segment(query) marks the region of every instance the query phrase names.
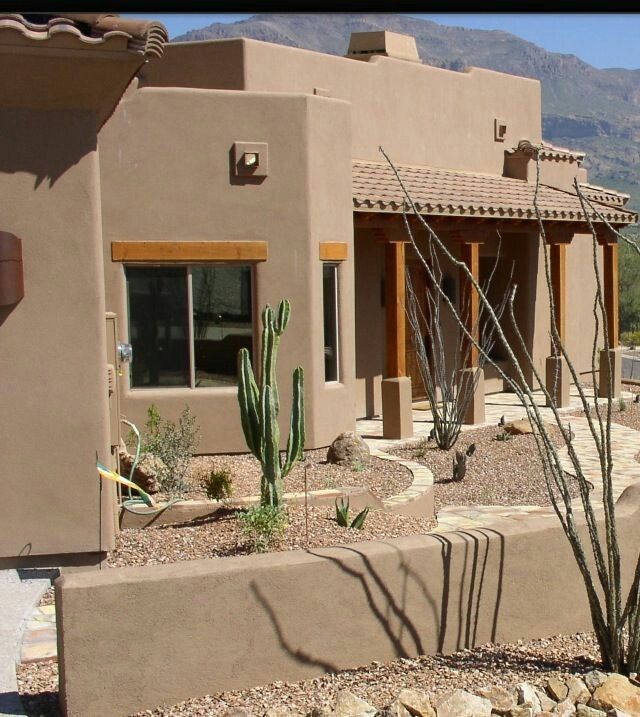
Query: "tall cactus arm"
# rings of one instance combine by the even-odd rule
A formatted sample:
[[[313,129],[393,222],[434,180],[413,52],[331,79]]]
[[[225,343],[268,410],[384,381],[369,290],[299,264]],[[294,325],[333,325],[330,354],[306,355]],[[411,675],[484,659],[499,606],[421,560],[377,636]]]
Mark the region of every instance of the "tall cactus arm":
[[[296,462],[302,459],[304,454],[305,434],[304,397],[304,373],[303,368],[299,366],[294,370],[293,379],[293,395],[290,428],[287,445],[285,463],[282,470],[282,476],[284,477],[289,474]]]
[[[271,386],[265,384],[262,391],[261,401],[262,405],[262,418],[264,430],[264,443],[262,467],[264,476],[270,489],[276,493],[271,496],[271,505],[278,505],[280,497],[277,484],[281,481],[281,473],[279,443],[279,428],[275,411],[273,396],[273,390]]]
[[[277,334],[280,335],[284,332],[290,320],[291,310],[290,302],[286,299],[282,299],[279,303],[277,311],[277,317],[275,326]]]
[[[261,442],[259,393],[252,369],[248,350],[244,348],[239,351],[239,360],[240,366],[238,386],[238,397],[242,426],[246,442],[249,449],[255,457],[261,460]]]

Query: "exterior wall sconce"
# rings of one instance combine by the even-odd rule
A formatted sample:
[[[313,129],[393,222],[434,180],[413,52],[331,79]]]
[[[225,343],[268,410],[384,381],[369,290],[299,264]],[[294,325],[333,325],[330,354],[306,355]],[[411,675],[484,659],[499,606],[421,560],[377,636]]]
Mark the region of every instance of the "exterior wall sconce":
[[[0,306],[10,306],[18,303],[24,296],[22,245],[20,238],[8,232],[0,231]]]
[[[268,173],[268,143],[243,142],[235,142],[233,145],[233,164],[235,176],[254,177],[266,177]]]

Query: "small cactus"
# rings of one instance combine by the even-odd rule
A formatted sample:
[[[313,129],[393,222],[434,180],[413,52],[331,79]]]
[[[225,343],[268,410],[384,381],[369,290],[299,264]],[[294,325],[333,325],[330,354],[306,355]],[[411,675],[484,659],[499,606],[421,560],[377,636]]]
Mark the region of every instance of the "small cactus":
[[[453,462],[453,473],[452,477],[454,481],[462,481],[466,474],[466,470],[467,456],[462,452],[457,450]]]
[[[291,312],[289,300],[283,299],[279,304],[276,313],[268,304],[262,312],[262,339],[260,387],[256,382],[248,351],[241,348],[239,355],[238,399],[240,407],[242,426],[248,448],[259,461],[262,467],[261,502],[263,506],[277,507],[281,504],[284,491],[283,479],[289,474],[293,467],[303,456],[305,437],[304,404],[304,375],[302,367],[297,367],[293,373],[293,396],[290,427],[284,463],[281,460],[278,418],[280,406],[276,375],[276,360],[280,339],[289,321]]]
[[[466,452],[466,457],[470,457],[475,453],[476,449],[476,443],[472,443],[467,447]]]

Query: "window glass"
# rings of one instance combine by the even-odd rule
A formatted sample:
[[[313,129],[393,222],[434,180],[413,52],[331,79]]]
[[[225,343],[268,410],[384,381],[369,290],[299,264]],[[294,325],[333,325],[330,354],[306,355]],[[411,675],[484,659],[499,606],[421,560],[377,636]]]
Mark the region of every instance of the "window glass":
[[[251,268],[247,266],[200,266],[192,268],[193,329],[194,343],[195,387],[234,385],[237,383],[237,356],[240,349],[245,348],[252,352],[252,335]]]
[[[325,381],[338,381],[338,283],[338,265],[324,263],[323,268],[323,300],[324,322],[324,348],[325,370]]]
[[[133,350],[133,360],[131,364],[131,387],[190,386],[189,357],[189,324],[187,294],[187,272],[185,267],[128,267],[126,271],[129,307],[129,335]]]

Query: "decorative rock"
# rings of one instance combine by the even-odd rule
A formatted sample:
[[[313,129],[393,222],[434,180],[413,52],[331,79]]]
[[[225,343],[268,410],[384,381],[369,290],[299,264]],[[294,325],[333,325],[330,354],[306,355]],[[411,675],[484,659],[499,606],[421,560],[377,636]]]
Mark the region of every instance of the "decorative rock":
[[[606,711],[615,708],[628,712],[633,715],[640,715],[640,688],[633,686],[626,677],[618,674],[612,674],[607,677],[606,681],[595,690],[589,704],[590,707]]]
[[[472,694],[463,690],[457,689],[438,704],[437,709],[437,717],[491,717],[491,702],[487,699]]]
[[[400,701],[399,699],[395,699],[382,713],[387,717],[410,717],[410,713]]]
[[[518,705],[512,708],[509,713],[508,712],[509,717],[534,717],[534,710],[533,706],[529,703],[523,703],[525,704]],[[536,716],[540,714],[539,711]]]
[[[601,685],[607,680],[608,676],[607,674],[601,671],[597,670],[593,670],[588,673],[584,675],[584,681],[588,689],[592,693]]]
[[[536,688],[535,692],[540,702],[541,708],[544,712],[552,712],[556,705],[556,702],[549,697],[547,695],[543,690]]]
[[[377,709],[368,703],[347,690],[342,690],[337,694],[336,703],[334,710],[335,717],[372,717],[376,714]]]
[[[571,701],[574,704],[580,703],[583,704],[587,704],[591,698],[591,694],[584,681],[576,676],[569,676],[566,681],[566,685],[568,689],[567,699]]]
[[[362,438],[354,432],[343,432],[335,439],[329,448],[327,454],[327,461],[334,464],[343,465],[354,467],[365,465],[369,462],[370,456],[370,449]]]
[[[282,706],[273,707],[265,712],[264,717],[298,717],[299,713],[293,712],[289,708]]]
[[[507,433],[514,435],[524,435],[534,433],[530,423],[528,419],[521,419],[515,421],[504,423],[503,430]]]
[[[436,717],[436,712],[432,704],[430,696],[426,691],[415,689],[403,689],[396,698],[413,717]]]
[[[610,710],[606,713],[607,717],[633,717],[628,712],[615,708],[611,710]]]
[[[556,702],[560,702],[568,697],[569,690],[566,684],[561,680],[554,677],[548,678],[546,689],[549,694]]]
[[[148,453],[142,455],[136,467],[132,480],[150,495],[160,491],[160,476],[167,471],[166,464],[159,458],[152,454]],[[134,456],[121,448],[119,452],[121,471],[123,475],[129,476],[134,459]]]
[[[536,688],[529,683],[521,683],[516,686],[518,704],[530,704],[533,709],[533,714],[536,714],[542,711],[539,698],[536,693]]]
[[[555,709],[555,714],[559,717],[570,717],[576,714],[576,709],[575,704],[568,698],[558,703]]]
[[[508,715],[511,710],[516,706],[516,702],[515,698],[509,691],[502,687],[498,686],[492,686],[483,688],[477,690],[477,693],[490,701],[493,713],[500,715]]]
[[[576,717],[606,717],[606,713],[600,710],[597,710],[588,706],[584,704],[577,704],[576,707]]]

